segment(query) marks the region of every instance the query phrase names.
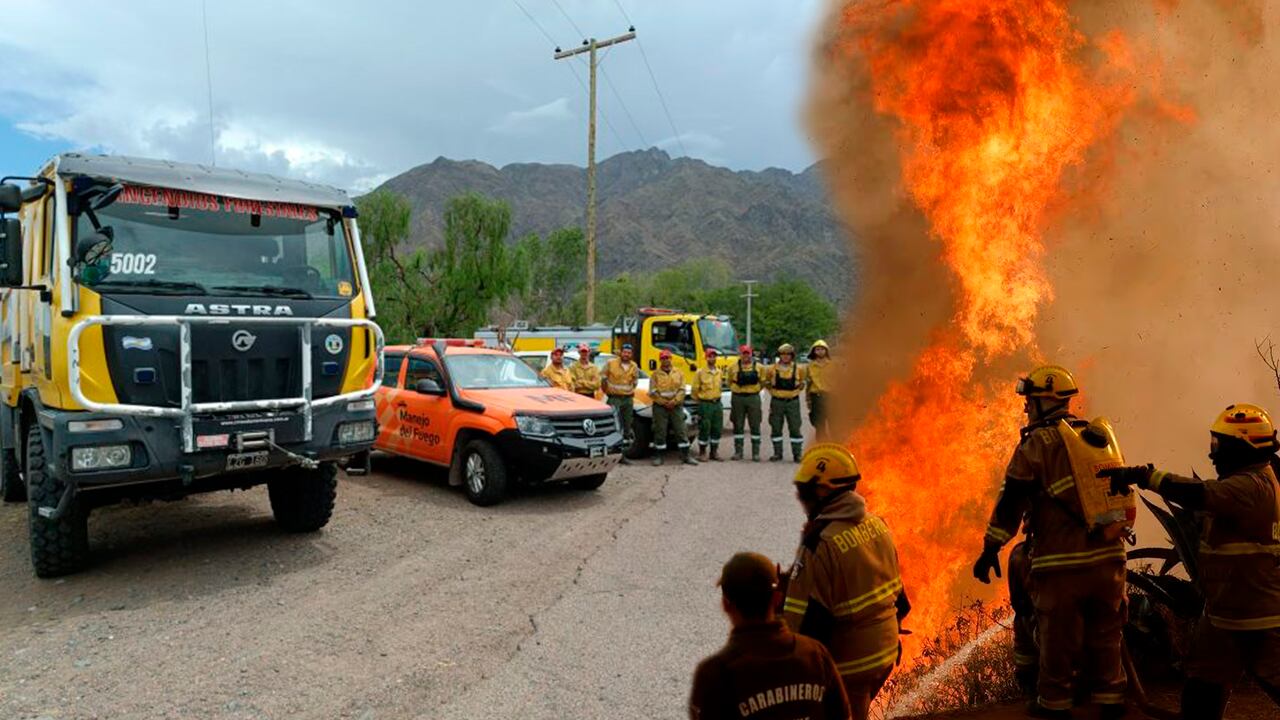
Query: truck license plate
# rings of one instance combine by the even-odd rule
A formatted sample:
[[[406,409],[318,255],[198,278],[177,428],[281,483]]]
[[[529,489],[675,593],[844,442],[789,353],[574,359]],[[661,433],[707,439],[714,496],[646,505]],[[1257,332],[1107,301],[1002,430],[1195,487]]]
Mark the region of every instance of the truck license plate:
[[[604,457],[606,448],[602,445],[589,446],[589,457],[593,458]]]
[[[263,451],[231,454],[227,456],[226,463],[226,468],[228,471],[252,469],[266,467],[268,462],[269,451]]]

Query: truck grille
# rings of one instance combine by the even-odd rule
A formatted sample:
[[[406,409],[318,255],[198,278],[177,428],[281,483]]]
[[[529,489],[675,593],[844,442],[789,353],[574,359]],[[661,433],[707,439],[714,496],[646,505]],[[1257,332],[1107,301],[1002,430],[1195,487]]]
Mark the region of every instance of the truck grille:
[[[616,421],[613,413],[597,415],[570,417],[552,417],[551,421],[560,437],[576,439],[597,438],[602,438],[616,431]],[[593,434],[588,434],[584,427],[584,421],[589,419],[593,422],[595,430]]]
[[[194,402],[224,402],[296,396],[299,392],[301,379],[297,371],[296,352],[293,356],[275,357],[221,358],[209,360],[192,359],[192,390]]]

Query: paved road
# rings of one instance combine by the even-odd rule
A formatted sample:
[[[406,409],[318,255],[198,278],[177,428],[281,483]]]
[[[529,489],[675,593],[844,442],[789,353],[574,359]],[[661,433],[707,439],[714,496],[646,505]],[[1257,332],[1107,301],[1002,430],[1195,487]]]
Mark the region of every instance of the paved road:
[[[179,502],[100,510],[90,522],[97,565],[83,574],[57,581],[36,581],[28,568],[24,507],[0,507],[0,717],[7,718],[600,718],[683,718],[690,671],[697,659],[718,647],[727,631],[713,583],[719,564],[736,549],[757,549],[786,560],[801,520],[787,481],[791,465],[724,463],[700,467],[622,468],[598,491],[584,494],[559,487],[522,494],[495,508],[475,508],[438,473],[411,462],[379,457],[373,476],[344,480],[334,521],[320,534],[293,537],[274,528],[264,490],[210,495]]]

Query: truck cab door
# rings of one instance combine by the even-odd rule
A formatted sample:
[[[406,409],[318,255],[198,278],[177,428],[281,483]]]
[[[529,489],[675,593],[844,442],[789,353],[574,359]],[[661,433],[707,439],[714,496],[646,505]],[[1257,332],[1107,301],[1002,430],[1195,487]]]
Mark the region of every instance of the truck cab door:
[[[449,465],[452,448],[446,445],[445,438],[449,437],[454,413],[437,361],[429,354],[416,352],[409,355],[405,368],[404,385],[400,402],[405,412],[400,435],[409,438],[412,456],[441,465]],[[440,392],[423,393],[418,390],[419,381],[433,381]]]
[[[52,296],[30,291],[27,297],[33,310],[31,315],[34,325],[33,332],[26,340],[30,345],[32,368],[38,385],[52,384],[54,356],[52,345],[52,331],[53,313]],[[55,247],[54,237],[56,230],[55,195],[49,192],[40,203],[39,220],[33,224],[40,231],[34,236],[38,241],[26,246],[31,249],[30,271],[30,284],[52,289],[54,282],[53,274]]]
[[[672,366],[684,374],[686,383],[691,383],[695,374],[698,360],[694,333],[695,323],[679,319],[665,320],[654,319],[649,321],[644,344],[642,366],[651,373],[658,368],[658,355],[663,350],[669,350],[672,354]]]
[[[384,374],[381,385],[375,394],[378,419],[378,437],[374,447],[396,453],[404,452],[398,441],[400,422],[397,410],[397,402],[402,391],[400,383],[405,357],[403,353],[384,353]]]

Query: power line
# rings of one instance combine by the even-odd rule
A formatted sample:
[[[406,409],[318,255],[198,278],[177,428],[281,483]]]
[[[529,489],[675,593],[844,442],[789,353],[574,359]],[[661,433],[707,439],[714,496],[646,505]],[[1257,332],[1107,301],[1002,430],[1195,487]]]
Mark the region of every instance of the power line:
[[[599,69],[614,96],[619,103],[630,124],[641,140],[642,147],[647,148],[649,145],[643,134],[622,97],[616,88],[602,64]]]
[[[202,17],[206,71],[206,78],[209,124],[211,165],[216,167],[216,143],[213,110],[213,98],[211,76],[211,70],[207,16],[207,2],[202,0]]]
[[[682,137],[675,124],[650,63],[641,41],[637,37],[637,46],[639,50],[644,64],[660,102],[661,107],[672,130],[683,155],[689,155],[684,145]],[[629,26],[635,26],[619,0],[614,0],[614,3]]]
[[[586,34],[579,28],[560,3],[559,0],[552,0],[553,3],[581,38],[586,39]]]
[[[511,0],[515,5],[545,38],[559,50],[559,44],[536,18],[517,0]],[[622,139],[615,127],[604,113],[598,113],[620,148],[625,150],[627,146]],[[589,92],[587,85],[572,62],[564,64],[575,78],[584,93]]]

